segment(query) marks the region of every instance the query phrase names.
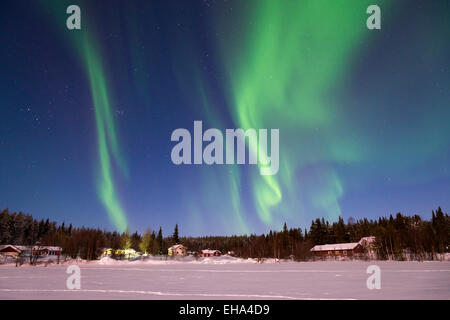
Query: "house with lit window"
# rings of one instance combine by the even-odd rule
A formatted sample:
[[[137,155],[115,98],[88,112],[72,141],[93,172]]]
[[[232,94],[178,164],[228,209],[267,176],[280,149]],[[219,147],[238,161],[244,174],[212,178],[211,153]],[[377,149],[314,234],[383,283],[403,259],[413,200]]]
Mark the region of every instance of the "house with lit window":
[[[127,249],[118,249],[108,248],[104,248],[102,251],[102,257],[112,257],[112,256],[116,257],[120,259],[124,258],[125,259],[130,259],[138,257],[140,253],[131,248]]]

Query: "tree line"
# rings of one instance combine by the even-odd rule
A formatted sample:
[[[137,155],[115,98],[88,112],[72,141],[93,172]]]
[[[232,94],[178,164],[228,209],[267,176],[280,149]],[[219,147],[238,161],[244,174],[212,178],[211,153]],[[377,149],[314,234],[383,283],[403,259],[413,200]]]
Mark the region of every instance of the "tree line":
[[[373,220],[364,219],[356,220],[350,218],[346,224],[341,217],[331,223],[324,218],[312,220],[310,229],[288,228],[285,222],[282,229],[277,231],[271,230],[267,234],[255,235],[212,236],[198,237],[180,237],[177,224],[173,232],[164,238],[161,226],[157,231],[147,229],[143,234],[126,232],[121,233],[93,228],[77,228],[63,223],[59,225],[47,219],[38,221],[29,214],[10,212],[7,208],[0,213],[0,244],[33,245],[37,243],[44,245],[59,246],[63,248],[63,254],[70,257],[91,260],[99,258],[104,248],[123,249],[130,249],[154,255],[166,255],[168,247],[181,242],[189,251],[196,252],[209,248],[219,250],[223,253],[231,252],[233,255],[244,258],[275,258],[282,259],[289,258],[301,261],[312,259],[310,249],[315,245],[349,242],[358,242],[362,237],[376,236],[374,247],[379,259],[389,259],[402,260],[408,254],[414,259],[427,259],[449,251],[450,220],[448,214],[440,208],[433,210],[431,220],[424,220],[418,215],[406,216],[399,213]]]

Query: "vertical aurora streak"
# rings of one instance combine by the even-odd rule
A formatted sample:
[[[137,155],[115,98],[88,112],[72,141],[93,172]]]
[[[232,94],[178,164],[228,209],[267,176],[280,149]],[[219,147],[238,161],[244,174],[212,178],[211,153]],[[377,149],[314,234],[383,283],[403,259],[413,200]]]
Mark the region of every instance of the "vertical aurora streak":
[[[100,164],[100,173],[97,183],[99,196],[108,213],[110,219],[119,232],[125,231],[127,227],[127,223],[125,213],[118,198],[115,187],[114,182],[112,166],[114,160],[124,173],[125,168],[119,152],[118,143],[115,126],[112,115],[111,110],[104,72],[97,51],[93,49],[93,42],[89,40],[87,34],[83,39],[83,54],[88,74],[92,97],[94,105],[97,130],[98,149]]]
[[[61,36],[70,42],[70,46],[77,53],[79,61],[83,65],[88,79],[90,92],[94,108],[97,139],[98,155],[99,161],[98,165],[99,171],[95,180],[98,197],[108,213],[108,218],[118,232],[124,232],[128,225],[125,212],[117,194],[114,178],[114,164],[118,167],[120,173],[126,177],[128,174],[126,166],[121,155],[115,124],[111,108],[111,99],[108,91],[106,77],[101,55],[93,30],[95,30],[95,24],[89,22],[94,20],[87,10],[82,10],[82,29],[68,32],[64,25],[61,25],[61,21],[62,13],[66,13],[66,7],[70,4],[60,1],[51,3],[48,1],[42,1],[41,4],[49,13],[55,24],[61,32]]]

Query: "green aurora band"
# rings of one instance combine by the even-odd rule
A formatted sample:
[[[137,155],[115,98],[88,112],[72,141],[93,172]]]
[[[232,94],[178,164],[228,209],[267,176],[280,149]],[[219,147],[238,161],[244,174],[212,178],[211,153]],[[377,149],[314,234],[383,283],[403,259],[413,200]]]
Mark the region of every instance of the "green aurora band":
[[[293,174],[318,163],[322,165],[316,176],[319,187],[309,193],[312,205],[333,220],[341,214],[339,200],[344,191],[340,179],[329,163],[348,163],[358,161],[361,156],[353,146],[350,139],[339,134],[347,124],[336,111],[338,107],[327,99],[333,86],[341,81],[361,40],[366,34],[365,21],[367,17],[365,10],[370,3],[366,1],[326,1],[322,0],[300,1],[279,1],[266,0],[253,2],[247,20],[252,22],[248,32],[236,39],[234,34],[229,34],[221,45],[225,69],[229,70],[230,105],[235,106],[231,111],[237,128],[278,128],[274,124],[282,124],[280,131],[280,172],[273,176],[260,176],[256,169],[252,174],[253,196],[257,211],[262,221],[268,225],[279,225],[281,217],[277,221],[273,219],[273,212],[282,213],[282,216],[292,215],[293,208],[301,208],[301,203],[289,206],[292,201],[282,201],[285,194],[296,189],[291,178]],[[320,148],[303,138],[309,136],[316,130]],[[250,145],[251,152],[258,152],[258,145]],[[230,53],[230,47],[236,49]]]
[[[116,131],[110,105],[106,82],[99,55],[94,49],[94,42],[90,41],[87,35],[85,34],[82,45],[84,55],[83,55],[87,69],[95,111],[100,164],[100,174],[97,183],[99,196],[108,213],[110,219],[119,232],[124,232],[127,227],[127,222],[125,213],[119,200],[115,189],[112,166],[113,159],[125,174],[126,170],[120,155]]]
[[[113,164],[117,165],[121,173],[126,177],[128,176],[128,171],[122,158],[112,112],[111,99],[108,93],[107,82],[99,48],[96,45],[94,30],[95,23],[88,23],[95,19],[89,16],[86,11],[83,11],[82,20],[82,30],[68,31],[65,24],[61,24],[61,17],[71,3],[67,1],[59,1],[55,2],[47,1],[43,1],[39,3],[48,13],[53,20],[56,30],[60,31],[60,36],[69,41],[68,43],[73,50],[78,53],[78,57],[80,62],[84,67],[89,82],[95,113],[95,118],[97,133],[97,143],[99,159],[99,173],[95,181],[99,198],[101,202],[107,211],[109,219],[118,232],[123,232],[127,229],[128,225],[125,212],[120,202],[114,181],[114,175]]]

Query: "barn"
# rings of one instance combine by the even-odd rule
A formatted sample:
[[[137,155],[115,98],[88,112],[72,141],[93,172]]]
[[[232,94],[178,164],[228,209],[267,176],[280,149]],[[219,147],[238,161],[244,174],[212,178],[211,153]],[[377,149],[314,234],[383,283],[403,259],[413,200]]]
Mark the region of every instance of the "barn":
[[[201,255],[202,257],[206,257],[221,256],[222,252],[218,250],[214,250],[206,249],[201,251]]]

